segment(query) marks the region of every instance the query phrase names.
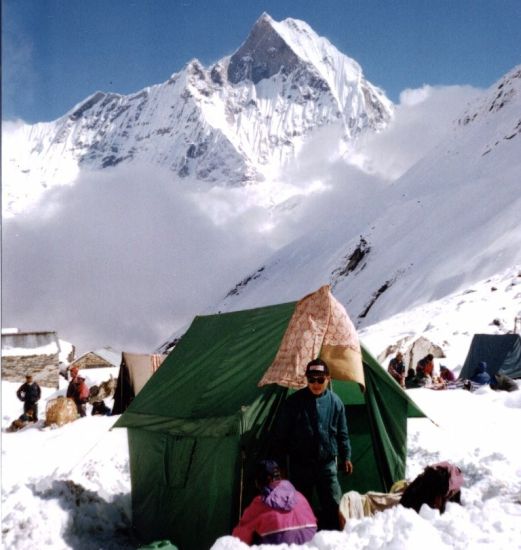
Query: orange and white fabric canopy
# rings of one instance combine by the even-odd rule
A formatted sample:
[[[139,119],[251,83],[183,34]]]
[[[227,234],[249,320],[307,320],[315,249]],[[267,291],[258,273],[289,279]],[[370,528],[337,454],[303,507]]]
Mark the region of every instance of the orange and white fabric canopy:
[[[258,385],[262,386],[273,383],[292,388],[300,388],[306,386],[305,371],[308,361],[319,357],[327,363],[332,379],[358,382],[364,390],[365,386],[361,349],[357,332],[343,305],[331,294],[329,285],[325,285],[313,293],[301,299],[296,306],[274,360],[263,376]]]

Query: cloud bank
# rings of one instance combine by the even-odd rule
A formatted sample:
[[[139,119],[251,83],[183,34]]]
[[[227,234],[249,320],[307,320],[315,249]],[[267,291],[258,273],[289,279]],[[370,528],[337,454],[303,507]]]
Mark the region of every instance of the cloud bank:
[[[400,96],[400,103],[396,106],[394,119],[386,130],[380,133],[365,136],[357,145],[353,161],[365,171],[376,174],[390,181],[397,179],[441,141],[451,129],[454,121],[465,109],[467,105],[484,91],[468,86],[458,86],[436,87],[426,85],[421,88],[404,90]]]
[[[468,87],[426,88],[404,91],[392,125],[383,133],[365,138],[358,144],[356,154],[341,155],[338,128],[323,129],[304,146],[295,162],[274,179],[255,186],[231,189],[216,187],[208,189],[173,180],[173,174],[148,166],[121,166],[94,173],[81,173],[73,185],[46,190],[36,207],[3,222],[2,325],[29,330],[58,330],[59,337],[76,345],[80,353],[108,345],[127,351],[150,351],[221,298],[243,278],[257,269],[274,251],[309,231],[327,228],[330,221],[345,219],[353,229],[372,220],[362,219],[371,209],[356,207],[371,197],[375,212],[384,207],[387,183],[402,174],[442,138],[477,90]]]
[[[256,232],[255,217],[246,220],[240,216],[220,225],[215,224],[183,188],[170,180],[172,175],[135,166],[81,175],[74,185],[50,190],[42,200],[36,212],[20,215],[3,225],[3,325],[31,329],[58,329],[60,337],[86,349],[95,349],[106,345],[131,351],[148,350],[180,324],[221,296],[249,266],[253,267],[267,250],[266,245],[257,238],[252,242],[250,235]]]

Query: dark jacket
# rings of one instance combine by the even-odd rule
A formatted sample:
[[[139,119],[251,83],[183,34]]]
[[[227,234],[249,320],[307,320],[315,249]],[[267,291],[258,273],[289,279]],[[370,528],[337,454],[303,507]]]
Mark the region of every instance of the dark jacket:
[[[490,376],[486,369],[486,366],[482,364],[479,364],[476,371],[470,380],[475,383],[481,385],[489,384],[491,380]]]
[[[413,368],[409,368],[405,380],[405,387],[408,389],[421,387],[420,381],[419,381],[414,369]]]
[[[403,385],[405,377],[405,366],[403,362],[398,360],[396,357],[390,360],[388,367],[388,373],[401,385]]]
[[[491,388],[495,390],[511,392],[519,389],[517,382],[503,373],[496,373],[492,379],[490,384]]]
[[[306,498],[294,488],[292,484],[286,480],[273,481],[269,486],[263,488],[262,494],[254,498],[252,502],[245,510],[238,525],[234,528],[232,535],[238,538],[247,544],[304,544],[312,539],[317,529],[317,523],[313,512]]]
[[[34,404],[40,399],[41,395],[41,390],[39,386],[36,382],[29,383],[25,382],[17,391],[16,394],[18,398],[28,404]]]
[[[460,503],[460,491],[464,481],[463,475],[460,468],[448,462],[444,461],[426,467],[423,472],[414,479],[406,488],[399,503],[406,508],[412,508],[418,513],[423,505],[427,504],[429,507],[440,510],[440,513],[444,513],[447,501]]]
[[[329,462],[338,456],[341,463],[351,458],[351,448],[348,434],[347,423],[344,405],[339,397],[328,389],[322,395],[317,397],[306,387],[289,396],[285,402],[276,426],[274,436],[274,452],[281,464],[284,464],[284,455],[289,455],[290,461],[301,464],[314,462],[325,463]]]

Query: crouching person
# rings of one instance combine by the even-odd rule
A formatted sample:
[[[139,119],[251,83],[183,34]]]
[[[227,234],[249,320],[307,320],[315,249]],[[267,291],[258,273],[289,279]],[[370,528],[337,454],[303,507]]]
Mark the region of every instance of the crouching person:
[[[281,479],[280,469],[277,463],[271,460],[264,460],[257,464],[255,482],[260,493],[245,510],[238,524],[231,534],[247,544],[302,544],[311,540],[317,531],[317,523],[313,512],[306,498],[287,480]]]
[[[448,462],[444,461],[426,467],[423,472],[419,475],[408,485],[403,494],[400,501],[401,505],[408,508],[412,508],[417,512],[419,512],[423,504],[427,504],[431,508],[439,510],[442,515],[444,513],[447,501],[461,503],[461,490],[464,480],[463,474],[460,468]]]

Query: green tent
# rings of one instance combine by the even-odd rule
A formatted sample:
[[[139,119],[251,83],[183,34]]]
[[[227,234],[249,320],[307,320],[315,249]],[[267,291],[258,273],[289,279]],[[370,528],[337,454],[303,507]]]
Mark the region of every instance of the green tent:
[[[499,372],[503,373],[511,378],[521,378],[521,336],[518,334],[504,334],[500,335],[480,334],[474,334],[467,356],[459,376],[460,379],[470,379],[476,371],[478,366],[481,361],[487,362],[487,371],[491,376]]]
[[[229,534],[254,494],[252,475],[253,466],[266,450],[270,431],[280,406],[290,390],[272,383],[261,388],[257,384],[275,356],[296,305],[289,303],[229,313],[197,317],[171,353],[114,426],[128,428],[133,520],[136,533],[145,543],[167,538],[184,550],[209,548],[218,537]],[[346,403],[355,470],[352,476],[340,475],[343,489],[387,491],[393,482],[405,477],[407,418],[425,416],[399,386],[366,350],[362,349],[366,390],[364,394],[357,383],[333,381],[333,389]]]

